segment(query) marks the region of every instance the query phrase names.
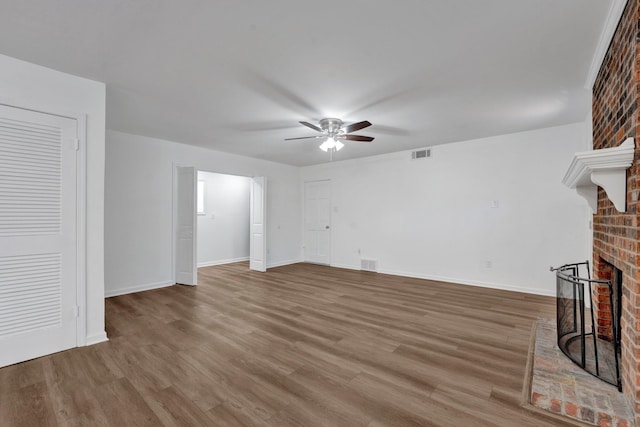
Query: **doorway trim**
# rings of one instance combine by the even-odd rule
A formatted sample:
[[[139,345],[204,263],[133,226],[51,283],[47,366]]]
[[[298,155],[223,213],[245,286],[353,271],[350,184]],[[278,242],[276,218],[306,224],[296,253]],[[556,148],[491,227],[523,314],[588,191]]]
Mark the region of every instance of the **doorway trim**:
[[[264,178],[264,182],[268,183],[268,177],[265,175],[258,175],[250,176],[237,173],[221,172],[213,170],[205,169],[195,166],[191,163],[174,162],[172,164],[172,234],[171,239],[172,243],[171,254],[171,273],[173,284],[176,284],[176,265],[177,257],[176,252],[177,212],[177,196],[176,175],[178,167],[193,167],[196,172],[196,177],[193,191],[197,191],[197,174],[199,171],[219,174],[240,176],[248,178],[252,181],[251,185],[253,186],[253,180],[260,177]],[[264,213],[265,220],[264,225],[265,232],[264,245],[265,260],[264,258],[264,271],[268,270],[267,255],[267,235],[266,230],[268,226],[266,213],[267,203],[267,194],[265,188]],[[198,268],[197,263],[197,220],[194,226],[194,239],[196,240],[194,256],[196,263],[196,272]],[[251,235],[251,227],[252,213],[250,210],[250,220],[248,225]],[[251,253],[252,240],[250,235],[250,255]]]
[[[195,171],[194,188],[193,187],[194,195],[197,190],[197,175],[198,169],[191,164],[172,162],[172,228],[171,226],[172,233],[171,240],[172,244],[171,253],[171,258],[172,284],[177,284],[177,271],[176,267],[177,259],[177,250],[176,252],[178,226],[177,222],[178,218],[178,187],[177,182],[178,168],[180,167],[193,168]],[[194,246],[197,251],[197,221],[194,221],[192,233],[193,231]],[[198,253],[194,252],[194,262],[196,261]],[[196,286],[197,284],[197,263],[196,265]],[[194,211],[195,213],[196,206],[194,206]]]
[[[254,271],[265,272],[267,271],[267,208],[267,179],[264,175],[251,178],[250,209],[250,255],[249,268]]]
[[[197,267],[197,231],[198,227],[197,220],[197,203],[198,173],[196,168],[192,166],[176,166],[175,173],[176,171],[174,184],[176,200],[175,206],[176,254],[176,262],[175,283],[180,284],[193,286],[197,285],[198,272]]]

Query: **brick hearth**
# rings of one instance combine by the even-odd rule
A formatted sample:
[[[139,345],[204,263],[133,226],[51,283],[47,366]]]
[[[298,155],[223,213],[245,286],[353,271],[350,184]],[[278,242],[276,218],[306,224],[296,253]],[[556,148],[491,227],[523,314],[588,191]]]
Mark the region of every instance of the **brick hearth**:
[[[634,425],[634,415],[624,396],[618,392],[617,388],[594,377],[569,360],[559,349],[556,343],[556,329],[554,320],[539,319],[536,326],[535,345],[534,349],[530,395],[530,403],[534,406],[552,413],[569,417],[579,421],[604,427],[630,427]]]

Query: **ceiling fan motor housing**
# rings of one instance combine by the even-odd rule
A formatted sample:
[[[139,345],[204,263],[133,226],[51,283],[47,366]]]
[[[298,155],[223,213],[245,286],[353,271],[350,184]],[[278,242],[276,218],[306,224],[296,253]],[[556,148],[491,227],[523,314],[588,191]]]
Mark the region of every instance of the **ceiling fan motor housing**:
[[[324,118],[319,121],[319,124],[322,130],[328,133],[329,136],[333,136],[338,135],[343,125],[343,121],[339,119],[335,118]]]

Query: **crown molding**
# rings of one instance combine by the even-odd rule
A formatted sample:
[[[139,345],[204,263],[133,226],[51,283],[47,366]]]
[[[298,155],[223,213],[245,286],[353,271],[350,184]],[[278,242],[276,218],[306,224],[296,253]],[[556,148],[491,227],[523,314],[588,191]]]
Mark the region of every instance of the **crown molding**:
[[[597,186],[602,187],[611,201],[619,212],[626,212],[626,171],[632,164],[634,159],[635,145],[634,139],[630,137],[617,147],[576,153],[562,181],[568,187],[574,189],[587,200],[593,212],[597,212]]]
[[[628,0],[613,0],[608,13],[590,66],[585,84],[586,89],[591,90],[594,84],[601,67],[603,61],[623,13]]]

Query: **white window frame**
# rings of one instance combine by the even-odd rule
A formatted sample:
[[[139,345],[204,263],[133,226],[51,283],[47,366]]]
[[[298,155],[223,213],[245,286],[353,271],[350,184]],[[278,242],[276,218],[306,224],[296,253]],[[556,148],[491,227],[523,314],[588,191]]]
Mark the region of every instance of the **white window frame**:
[[[205,180],[197,180],[196,203],[196,214],[201,216],[206,215],[207,207],[207,188]],[[198,203],[200,199],[200,186],[202,183],[202,206]]]

